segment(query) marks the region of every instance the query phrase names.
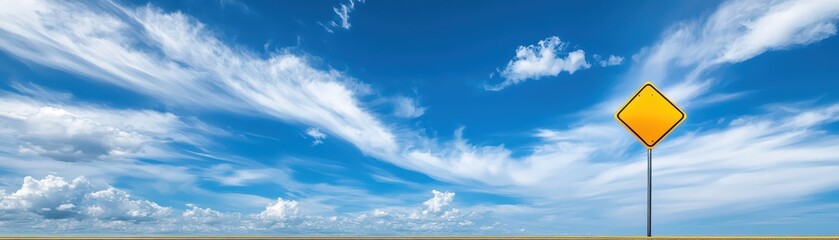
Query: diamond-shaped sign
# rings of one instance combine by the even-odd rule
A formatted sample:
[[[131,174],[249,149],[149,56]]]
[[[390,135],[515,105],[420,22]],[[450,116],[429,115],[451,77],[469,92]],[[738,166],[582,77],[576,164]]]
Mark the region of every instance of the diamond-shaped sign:
[[[615,114],[615,118],[643,144],[649,149],[653,148],[667,135],[686,118],[686,114],[668,99],[650,82],[646,82]]]

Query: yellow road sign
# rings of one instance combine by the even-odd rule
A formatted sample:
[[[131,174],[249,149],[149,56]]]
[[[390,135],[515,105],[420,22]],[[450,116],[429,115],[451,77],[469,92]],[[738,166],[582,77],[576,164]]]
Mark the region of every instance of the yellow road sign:
[[[654,148],[667,135],[686,118],[686,114],[667,98],[650,82],[646,82],[615,114],[615,119],[620,123],[638,139],[643,144],[649,149]]]

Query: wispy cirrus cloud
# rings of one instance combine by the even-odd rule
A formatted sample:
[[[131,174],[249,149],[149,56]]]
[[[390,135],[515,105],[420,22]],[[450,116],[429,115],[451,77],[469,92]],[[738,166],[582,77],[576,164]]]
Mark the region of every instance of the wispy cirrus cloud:
[[[175,106],[199,107],[210,110],[265,115],[289,122],[321,129],[327,134],[347,141],[369,155],[447,182],[468,186],[475,190],[524,197],[545,207],[557,207],[547,203],[572,204],[581,199],[601,200],[598,214],[624,216],[635,211],[629,208],[614,207],[642,204],[638,179],[643,180],[643,161],[626,152],[632,141],[611,119],[596,121],[582,120],[566,129],[542,129],[536,135],[541,141],[528,146],[532,151],[517,155],[503,145],[485,146],[470,143],[459,129],[452,141],[438,140],[410,131],[395,131],[396,127],[382,122],[357,99],[369,91],[369,87],[337,71],[313,68],[304,57],[288,53],[278,53],[265,57],[226,44],[205,30],[202,24],[181,13],[165,13],[153,7],[93,6],[82,3],[41,2],[33,1],[10,4],[0,12],[0,28],[7,33],[0,41],[0,48],[18,58],[75,73],[138,92]],[[827,104],[791,112],[775,110],[704,130],[689,129],[685,136],[672,138],[661,148],[663,152],[699,149],[715,153],[706,157],[703,151],[690,156],[664,154],[657,158],[657,179],[684,184],[663,187],[663,215],[669,216],[688,211],[704,211],[725,207],[733,210],[788,201],[835,189],[836,179],[802,180],[799,176],[807,172],[825,173],[819,167],[832,170],[838,161],[829,152],[837,145],[835,137],[823,129],[836,120],[835,105]],[[707,18],[680,23],[664,34],[661,40],[637,55],[638,63],[627,86],[646,79],[661,82],[669,96],[684,107],[707,92],[714,80],[704,80],[715,66],[743,61],[767,51],[815,42],[835,34],[836,2],[791,1],[787,2],[726,2]],[[522,46],[501,75],[506,78],[501,88],[529,79],[576,71],[589,66],[581,49],[563,58],[557,54],[562,45],[559,39],[549,38],[536,45]],[[695,193],[731,193],[744,176],[750,178],[749,184],[777,186],[780,190],[772,193],[753,193],[748,203],[737,197],[723,199],[724,205],[713,203]],[[741,175],[750,169],[766,168],[790,178],[770,178],[765,175]],[[609,115],[623,98],[615,97],[599,105],[598,114]],[[817,7],[819,12],[779,24],[774,20],[803,14]],[[698,199],[685,205],[679,194],[694,194]],[[747,161],[734,162],[730,159],[749,159],[758,155],[769,162]],[[724,149],[717,145],[719,136],[730,140]],[[782,186],[780,179],[803,187],[796,189]],[[679,178],[668,175],[689,168],[691,172],[679,172]],[[378,212],[375,216],[403,216]]]
[[[125,110],[108,108],[92,105],[76,104],[70,105],[48,100],[44,101],[29,97],[8,93],[0,96],[0,131],[5,133],[0,139],[7,144],[0,148],[4,151],[24,155],[32,155],[70,162],[83,161],[147,158],[167,159],[186,156],[172,150],[169,145],[173,143],[208,146],[212,143],[205,137],[228,135],[225,131],[208,125],[196,119],[184,118],[170,113],[147,110]]]
[[[342,3],[337,7],[333,8],[333,10],[337,16],[337,19],[330,21],[326,24],[319,23],[324,29],[326,31],[330,33],[334,33],[335,28],[341,28],[345,30],[349,30],[352,26],[350,22],[350,13],[355,10],[356,4],[364,3],[364,0],[348,0],[347,3]]]
[[[706,130],[687,129],[686,135],[669,140],[660,148],[664,152],[677,152],[681,154],[657,156],[656,179],[673,184],[661,190],[671,196],[656,201],[667,207],[660,214],[667,217],[688,216],[680,213],[691,212],[693,217],[704,217],[710,214],[708,210],[727,206],[731,213],[753,206],[765,206],[798,199],[834,189],[838,180],[829,178],[818,181],[796,181],[798,174],[836,166],[839,160],[826,152],[839,144],[834,136],[823,129],[835,122],[835,104],[826,104],[793,111],[771,110],[762,115],[744,116],[728,125],[718,125]],[[408,153],[425,173],[447,181],[479,181],[493,186],[491,191],[519,195],[531,195],[535,192],[552,192],[533,199],[545,198],[549,201],[597,198],[607,201],[606,205],[631,205],[624,208],[601,208],[596,211],[615,216],[627,216],[644,204],[638,193],[643,191],[644,162],[642,158],[635,160],[626,152],[635,142],[609,117],[625,98],[620,95],[596,105],[596,111],[586,111],[586,118],[566,129],[540,129],[536,135],[544,141],[528,146],[532,151],[517,155],[503,146],[482,146],[469,143],[458,129],[453,141]],[[835,10],[839,4],[823,1],[800,2],[796,1],[766,2],[733,1],[724,3],[707,18],[678,24],[664,34],[661,40],[636,55],[637,63],[629,72],[630,80],[615,89],[628,93],[645,79],[663,82],[665,92],[681,106],[691,106],[691,102],[709,104],[704,98],[714,80],[709,80],[714,66],[739,62],[765,52],[818,41],[832,35],[830,28],[836,20]],[[739,181],[743,184],[758,186],[771,185],[785,181],[791,186],[801,184],[799,189],[779,187],[780,191],[756,193],[747,197],[730,197],[714,203],[699,200],[685,203],[683,198],[674,198],[680,194],[693,196],[707,193],[734,194],[737,188],[728,181]],[[733,43],[746,39],[755,31],[769,31],[775,41],[753,41],[755,50],[738,58],[721,57],[732,54]],[[786,23],[779,29],[756,23],[785,16],[794,16],[816,6],[822,8],[816,16],[801,17],[806,20]],[[776,169],[779,174],[788,167],[790,178],[772,179],[758,173],[748,174],[751,169]],[[802,167],[799,161],[819,162],[812,166]],[[686,159],[696,163],[689,166],[677,164]],[[809,119],[805,125],[786,124]],[[713,147],[723,142],[729,145],[718,150]],[[715,43],[726,44],[706,48],[700,46]],[[770,162],[745,160],[746,159],[774,159]],[[712,155],[690,149],[703,149]],[[733,140],[715,142],[715,138]],[[679,172],[672,175],[663,174],[669,171]],[[814,34],[794,34],[801,31]],[[726,164],[736,160],[739,164]],[[812,152],[803,156],[797,153]],[[698,51],[683,51],[687,48]]]
[[[393,153],[397,147],[392,133],[356,99],[366,92],[367,86],[337,71],[316,69],[309,65],[306,58],[288,53],[276,53],[267,58],[262,58],[253,53],[226,45],[204,29],[203,25],[180,13],[164,13],[152,6],[131,9],[116,5],[100,6],[94,3],[34,2],[12,4],[0,11],[0,18],[9,20],[0,24],[0,29],[9,33],[0,40],[0,48],[21,59],[72,72],[147,95],[168,104],[240,113],[269,115],[282,120],[317,127],[352,143],[368,154],[380,156]]]
[[[412,98],[406,97],[395,97],[390,101],[393,103],[394,107],[393,115],[397,117],[410,119],[419,117],[423,115],[428,108],[421,106],[417,100]]]
[[[683,22],[672,27],[663,33],[662,38],[659,42],[642,50],[635,58],[641,59],[640,66],[633,75],[635,84],[648,79],[666,85],[670,98],[687,106],[695,99],[707,92],[716,79],[707,75],[719,66],[745,61],[768,51],[781,50],[816,42],[836,34],[836,22],[839,17],[839,5],[834,2],[813,0],[814,1],[788,1],[766,2],[730,1],[722,3],[713,14],[701,20]]]

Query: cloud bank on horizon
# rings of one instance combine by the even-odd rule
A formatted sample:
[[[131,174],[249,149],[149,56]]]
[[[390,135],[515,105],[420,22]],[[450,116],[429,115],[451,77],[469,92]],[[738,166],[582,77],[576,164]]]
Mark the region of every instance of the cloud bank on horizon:
[[[270,17],[304,26],[296,33],[272,30],[272,38],[293,37],[298,47],[268,51],[262,42],[270,40],[230,36],[265,35],[247,31],[227,33],[254,20],[220,20],[168,3],[10,1],[0,11],[0,47],[5,65],[0,100],[0,230],[17,233],[131,233],[424,234],[634,234],[643,227],[645,162],[637,144],[610,116],[616,107],[642,81],[653,80],[673,100],[693,117],[655,151],[654,219],[666,233],[808,234],[795,227],[808,222],[812,232],[834,234],[839,208],[833,201],[839,189],[839,128],[839,99],[824,90],[834,86],[835,65],[798,79],[780,73],[772,80],[750,82],[740,79],[769,70],[781,71],[812,63],[830,64],[822,55],[766,60],[760,55],[834,51],[839,5],[835,1],[728,1],[707,6],[707,14],[658,25],[669,26],[646,34],[655,41],[639,46],[579,41],[600,37],[586,30],[560,40],[560,33],[535,38],[507,40],[506,48],[482,47],[498,60],[479,56],[459,70],[435,65],[437,55],[416,63],[455,76],[483,76],[496,65],[475,63],[505,62],[488,80],[463,79],[458,84],[435,81],[407,66],[403,76],[372,64],[396,61],[375,54],[422,56],[439,45],[414,42],[369,44],[372,38],[405,33],[377,24],[395,16],[354,14],[351,26],[349,14],[361,3],[374,10],[389,6],[385,2],[348,1],[332,9],[337,19],[315,28],[322,14],[304,12]],[[571,80],[594,87],[568,95],[573,107],[559,113],[550,102],[533,102],[523,98],[544,99],[542,88],[559,88]],[[506,116],[523,108],[552,113],[535,122]],[[772,82],[808,82],[824,87],[796,91]],[[456,36],[427,32],[443,43],[471,38],[472,31]],[[493,105],[490,115],[469,109],[474,102]],[[434,22],[415,27],[416,31],[446,30]],[[347,36],[327,35],[340,27]],[[352,61],[370,61],[355,69]],[[404,51],[393,52],[376,49],[390,47]]]

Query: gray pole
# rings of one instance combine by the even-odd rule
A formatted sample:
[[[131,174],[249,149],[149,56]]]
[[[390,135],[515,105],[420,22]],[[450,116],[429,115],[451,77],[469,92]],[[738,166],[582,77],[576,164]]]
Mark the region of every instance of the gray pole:
[[[652,149],[648,149],[648,174],[647,197],[647,237],[651,237],[651,202],[652,196],[651,192],[652,188]]]

